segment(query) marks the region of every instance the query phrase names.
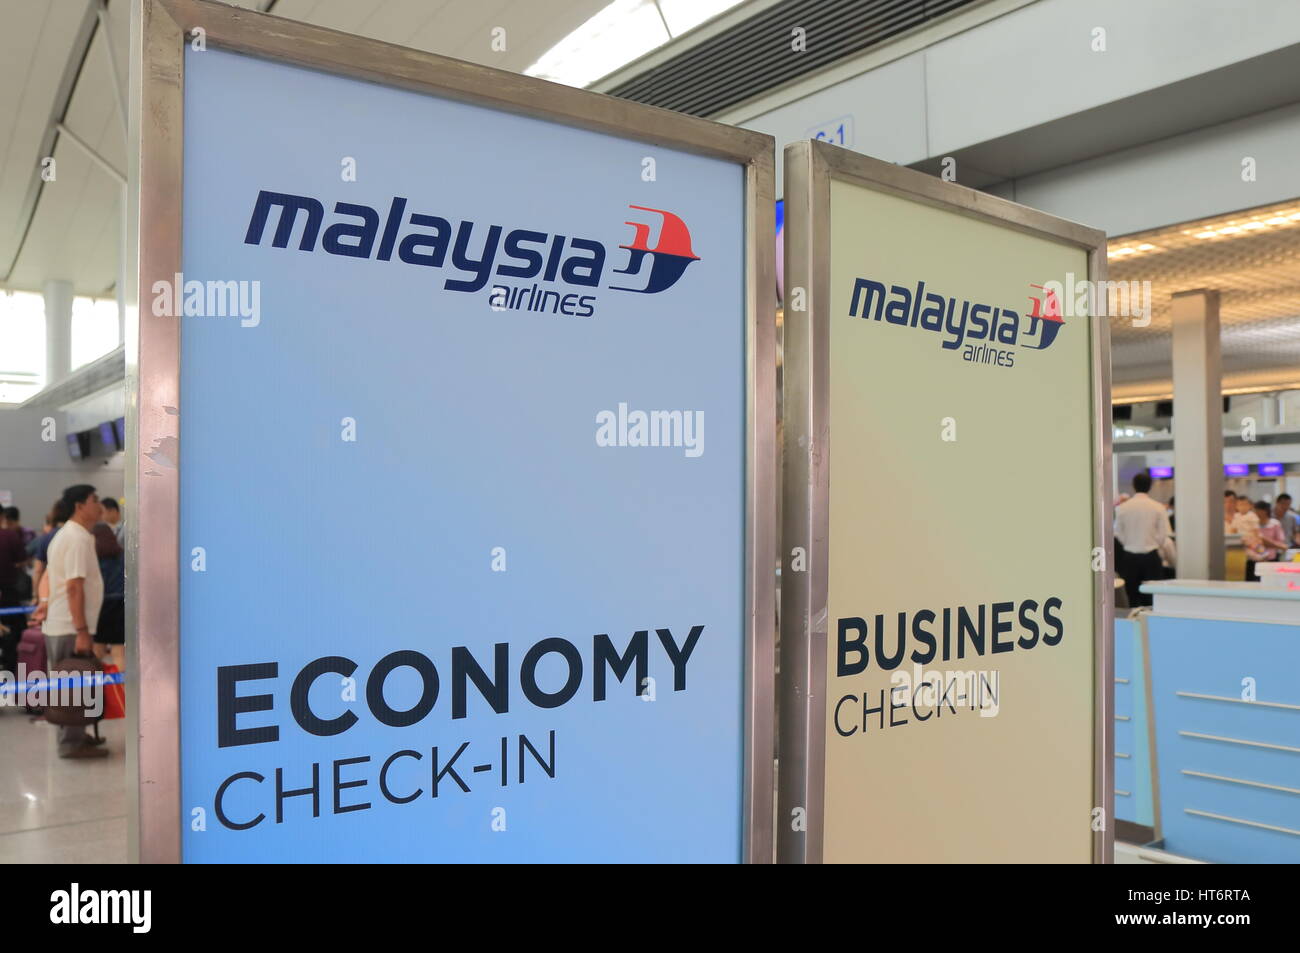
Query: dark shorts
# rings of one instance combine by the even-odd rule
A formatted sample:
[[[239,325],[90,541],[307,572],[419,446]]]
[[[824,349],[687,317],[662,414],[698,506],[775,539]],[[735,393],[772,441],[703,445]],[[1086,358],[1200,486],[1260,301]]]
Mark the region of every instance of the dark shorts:
[[[124,599],[118,599],[106,598],[102,605],[97,624],[97,630],[93,637],[95,643],[110,645],[123,645],[125,641],[125,624]]]

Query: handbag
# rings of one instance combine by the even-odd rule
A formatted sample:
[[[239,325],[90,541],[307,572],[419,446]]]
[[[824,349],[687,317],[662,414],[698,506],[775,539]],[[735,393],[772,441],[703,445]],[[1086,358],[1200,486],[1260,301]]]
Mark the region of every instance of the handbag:
[[[119,668],[114,663],[108,663],[103,666],[105,681],[103,688],[104,692],[104,706],[102,719],[106,720],[125,718],[125,693],[123,676]]]
[[[85,726],[99,720],[88,712],[96,690],[102,691],[102,686],[97,689],[92,687],[103,669],[102,665],[94,656],[75,653],[59,661],[55,667],[58,670],[49,672],[50,685],[45,713],[46,722],[62,726]],[[67,683],[79,677],[81,684],[79,689]]]

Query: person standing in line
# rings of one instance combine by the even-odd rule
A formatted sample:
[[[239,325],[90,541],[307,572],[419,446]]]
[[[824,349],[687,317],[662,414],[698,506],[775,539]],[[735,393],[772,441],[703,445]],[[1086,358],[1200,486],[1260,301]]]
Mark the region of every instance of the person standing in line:
[[[1262,552],[1260,548],[1260,521],[1252,503],[1246,496],[1242,495],[1236,499],[1236,512],[1231,524],[1233,533],[1239,535],[1246,557],[1246,568],[1245,579],[1249,581],[1257,579],[1255,564],[1257,555]]]
[[[124,643],[125,628],[124,607],[124,551],[110,521],[106,520],[95,525],[92,531],[94,537],[98,562],[104,585],[104,598],[94,637],[94,652],[101,661],[111,660],[121,672],[125,664]]]
[[[112,531],[119,545],[124,548],[125,523],[118,501],[110,496],[101,501],[104,509],[104,522]]]
[[[40,582],[46,570],[48,555],[48,549],[54,537],[68,518],[64,502],[61,497],[54,504],[46,518],[45,531],[33,540],[28,549],[33,561],[32,586],[33,595],[39,598]]]
[[[21,521],[21,514],[19,508],[12,506],[5,508],[5,517],[8,522],[9,528],[18,530],[25,547],[34,539],[36,534],[32,531],[22,526]]]
[[[8,510],[0,509],[0,608],[19,609],[30,599],[30,580],[26,572],[27,555],[19,526],[8,517]],[[18,647],[27,619],[25,612],[0,615],[0,654],[0,670],[11,671],[17,676]]]
[[[1284,539],[1288,547],[1300,546],[1300,518],[1295,511],[1291,508],[1292,498],[1289,494],[1283,493],[1278,496],[1274,506],[1274,516],[1281,524]]]
[[[96,555],[93,527],[100,521],[102,510],[93,485],[76,485],[65,489],[62,501],[68,519],[49,544],[47,566],[49,589],[49,601],[43,627],[51,671],[63,659],[75,653],[89,655],[93,650],[93,641],[104,596],[104,585]],[[60,758],[84,759],[107,756],[107,750],[94,745],[81,725],[58,727],[58,754]]]
[[[1235,531],[1233,525],[1237,512],[1237,496],[1235,492],[1231,490],[1226,490],[1224,498],[1224,513],[1225,535],[1232,535]]]
[[[1248,558],[1248,581],[1260,581],[1257,563],[1276,561],[1287,548],[1283,533],[1281,522],[1271,515],[1269,505],[1263,501],[1258,501],[1254,507],[1260,526],[1247,550]]]
[[[1115,538],[1119,547],[1120,563],[1118,569],[1124,581],[1130,607],[1152,606],[1152,596],[1139,592],[1142,582],[1162,579],[1161,546],[1172,535],[1165,506],[1148,496],[1153,481],[1148,473],[1140,472],[1133,477],[1134,495],[1117,508],[1115,516]]]

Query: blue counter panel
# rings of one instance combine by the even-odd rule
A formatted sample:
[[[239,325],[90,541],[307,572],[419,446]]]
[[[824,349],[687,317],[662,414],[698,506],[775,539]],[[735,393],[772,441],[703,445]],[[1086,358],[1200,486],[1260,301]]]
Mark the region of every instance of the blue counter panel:
[[[1300,678],[1300,625],[1179,618],[1152,614],[1148,619],[1161,803],[1161,821],[1166,850],[1189,857],[1223,863],[1300,863]]]

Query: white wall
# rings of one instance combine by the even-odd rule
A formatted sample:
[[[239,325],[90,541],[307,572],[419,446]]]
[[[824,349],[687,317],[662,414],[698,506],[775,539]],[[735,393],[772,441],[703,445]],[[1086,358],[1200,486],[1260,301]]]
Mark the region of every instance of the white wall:
[[[23,525],[39,530],[45,514],[67,486],[80,483],[88,483],[96,486],[100,496],[122,497],[124,491],[123,474],[124,454],[78,462],[72,460],[68,452],[66,438],[68,432],[65,413],[36,410],[0,410],[0,491],[12,492],[13,504],[21,510]],[[42,440],[45,417],[54,417],[57,438],[51,442]]]
[[[1015,180],[987,189],[993,194],[1075,221],[1081,221],[1115,236],[1297,198],[1300,189],[1300,104],[1273,110]],[[1242,159],[1248,156],[1256,160],[1256,180],[1242,181]]]
[[[126,412],[126,384],[122,382],[108,389],[86,397],[66,407],[66,424],[71,431],[79,431],[98,426],[102,422],[124,417]]]
[[[776,137],[779,193],[783,147],[847,116],[854,132],[848,148],[894,163],[912,165],[1019,136],[998,151],[1000,170],[983,170],[975,180],[965,157],[958,163],[957,180],[1020,203],[1118,235],[1300,197],[1300,105],[1294,105],[1295,83],[1277,79],[1277,58],[1300,42],[1300,1],[1291,0],[1041,0],[1014,8],[1007,2],[987,5],[992,18],[956,32],[942,20],[922,33],[864,53],[861,73],[846,75],[849,63],[808,79],[714,117]],[[1174,97],[1183,115],[1170,119],[1169,99],[1142,101],[1176,84],[1202,83]],[[1018,150],[1032,146],[1053,159],[1016,170]],[[1240,164],[1246,155],[1256,159],[1257,180],[1243,183]],[[1257,70],[1217,80],[1210,74],[1241,64]],[[1095,28],[1106,29],[1106,52],[1091,48]],[[1067,127],[1050,125],[1074,116]],[[1127,130],[1111,143],[1118,126]]]
[[[926,51],[926,92],[930,155],[940,155],[1116,101],[1282,48],[1300,40],[1300,5],[1290,0],[1089,0],[1043,0],[934,45]],[[1094,30],[1105,30],[1105,51],[1094,50]]]

